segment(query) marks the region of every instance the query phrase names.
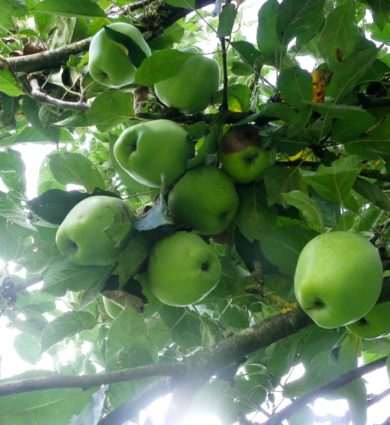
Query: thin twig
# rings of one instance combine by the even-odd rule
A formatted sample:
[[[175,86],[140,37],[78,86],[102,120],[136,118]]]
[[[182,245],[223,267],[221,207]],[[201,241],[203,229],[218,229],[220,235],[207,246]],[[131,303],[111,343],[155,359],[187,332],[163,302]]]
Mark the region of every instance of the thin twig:
[[[223,88],[222,99],[221,110],[224,111],[228,111],[228,82],[227,61],[226,41],[224,37],[220,37],[221,48],[222,52],[223,76]]]
[[[299,410],[306,405],[320,397],[328,394],[338,389],[372,371],[384,366],[386,363],[386,357],[382,358],[343,374],[334,380],[330,382],[294,401],[286,407],[272,416],[264,425],[278,425],[282,423],[282,421],[290,417]]]
[[[73,102],[61,100],[53,97],[41,91],[38,80],[33,77],[30,81],[31,90],[30,95],[34,98],[40,102],[48,104],[63,109],[71,109],[85,112],[90,110],[90,106],[88,103],[80,101],[81,102]]]

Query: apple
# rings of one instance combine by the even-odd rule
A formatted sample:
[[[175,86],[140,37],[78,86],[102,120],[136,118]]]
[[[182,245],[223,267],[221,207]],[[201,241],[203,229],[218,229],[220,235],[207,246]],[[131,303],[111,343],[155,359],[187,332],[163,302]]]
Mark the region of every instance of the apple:
[[[179,231],[156,242],[152,249],[148,262],[147,275],[147,280],[150,290],[158,300],[165,304],[173,306],[185,306],[199,302],[216,287],[221,277],[221,265],[218,257],[212,246],[206,243],[200,236],[190,232]]]
[[[374,306],[366,315],[357,321],[348,325],[347,324],[347,329],[354,334],[364,339],[373,339],[382,337],[390,335],[390,301],[386,301],[388,302],[379,303]]]
[[[199,49],[183,49],[183,50],[194,54],[188,58],[174,76],[158,82],[154,85],[155,92],[160,101],[169,107],[176,108],[181,112],[187,114],[192,114],[201,112],[210,104],[212,95],[219,90],[220,74],[220,69],[217,61],[211,58],[205,57]]]
[[[233,127],[224,134],[220,141],[220,150],[219,155],[222,168],[234,181],[244,184],[257,181],[261,179],[265,171],[272,163],[270,153],[262,148],[259,134],[255,127],[250,124]]]
[[[125,130],[119,137],[114,146],[114,155],[120,166],[134,179],[145,186],[157,188],[163,184],[167,187],[171,185],[177,178],[185,172],[188,160],[194,155],[194,147],[187,136],[187,132],[178,124],[169,120],[160,119],[158,120],[145,122],[137,124]]]
[[[176,224],[183,225],[192,229],[197,233],[204,235],[214,235],[222,233],[229,225],[235,216],[239,205],[239,199],[234,184],[227,175],[215,167],[206,165],[197,167],[188,171],[177,182],[168,194],[168,207],[169,213]]]
[[[56,234],[56,244],[59,251],[67,257],[73,263],[79,265],[84,265],[103,266],[112,264],[116,262],[119,255],[125,246],[133,230],[132,221],[132,213],[128,206],[120,199],[108,196],[91,196],[76,204],[67,215],[59,227]]]
[[[135,79],[136,67],[129,58],[132,53],[124,45],[117,42],[110,38],[105,28],[103,28],[95,34],[91,41],[89,49],[89,55],[88,70],[93,79],[99,83],[108,87],[119,88],[125,85],[133,83]],[[141,32],[134,26],[130,24],[122,22],[116,22],[108,25],[107,27],[131,39],[140,50],[141,54],[144,54],[146,58],[151,55],[150,49],[143,37]],[[139,53],[133,52],[134,56]]]
[[[294,289],[297,300],[301,307],[312,319],[319,326],[325,328],[336,328],[356,321],[365,316],[376,303],[382,289],[383,271],[381,259],[377,249],[364,237],[355,233],[343,231],[335,231],[317,236],[308,242],[299,255],[294,278]]]

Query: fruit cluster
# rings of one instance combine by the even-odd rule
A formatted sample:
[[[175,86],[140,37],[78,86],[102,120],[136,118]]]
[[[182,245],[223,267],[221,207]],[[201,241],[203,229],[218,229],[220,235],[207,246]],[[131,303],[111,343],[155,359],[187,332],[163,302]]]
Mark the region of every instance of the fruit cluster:
[[[163,303],[174,306],[185,306],[199,302],[215,288],[221,277],[222,270],[219,258],[208,238],[225,232],[234,220],[239,206],[236,184],[246,184],[259,181],[272,163],[272,154],[264,148],[257,127],[248,124],[230,127],[218,140],[218,161],[213,165],[205,165],[204,161],[196,162],[196,149],[184,126],[166,119],[140,122],[124,130],[115,143],[113,153],[120,167],[139,183],[151,188],[162,188],[175,231],[154,243],[148,258],[147,282],[152,293]],[[294,287],[297,300],[304,311],[321,327],[332,328],[347,325],[350,331],[365,337],[375,337],[390,332],[390,320],[382,318],[384,304],[375,305],[381,291],[383,270],[378,251],[362,236],[347,232],[329,232],[312,239],[301,252],[296,269]],[[92,196],[79,203],[72,209],[58,229],[56,241],[58,249],[77,265],[101,265],[114,264],[134,233],[133,222],[134,216],[123,200],[106,196]],[[100,83],[115,88],[134,82],[138,62],[152,53],[138,29],[128,24],[114,23],[98,32],[91,42],[89,58],[89,71],[93,78]],[[191,54],[176,75],[155,84],[155,93],[161,102],[187,115],[203,111],[210,103],[212,96],[219,88],[220,70],[217,62],[202,55],[198,50],[188,49]],[[132,60],[132,53],[138,58]]]

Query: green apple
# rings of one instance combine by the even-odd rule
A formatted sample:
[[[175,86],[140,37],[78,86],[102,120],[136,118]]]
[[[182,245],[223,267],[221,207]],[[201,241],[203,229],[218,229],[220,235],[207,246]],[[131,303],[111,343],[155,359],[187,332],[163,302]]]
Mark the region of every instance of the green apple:
[[[95,34],[90,43],[88,69],[93,79],[105,86],[117,88],[133,83],[135,79],[135,74],[137,69],[129,58],[132,53],[123,45],[111,39],[104,28],[103,28]],[[106,26],[109,28],[130,38],[146,57],[151,55],[150,49],[143,37],[141,32],[137,28],[130,24],[122,22],[116,22]],[[139,54],[134,51],[134,55]]]
[[[168,208],[170,215],[176,223],[190,228],[196,232],[203,235],[215,235],[221,233],[229,226],[236,214],[239,203],[239,199],[234,184],[228,176],[218,169],[212,166],[201,166],[190,170],[179,179],[168,195]]]
[[[219,155],[222,168],[234,181],[244,184],[257,181],[261,179],[265,171],[272,163],[269,151],[262,149],[260,141],[260,137],[255,127],[251,125],[243,125],[241,126],[233,127],[225,133],[220,142],[220,150]]]
[[[114,146],[114,155],[120,166],[134,179],[145,186],[159,188],[164,182],[165,188],[169,186],[181,175],[185,172],[188,160],[194,155],[194,147],[187,136],[187,132],[182,127],[176,123],[168,120],[160,119],[161,120],[150,121],[137,124],[125,130],[119,137]]]
[[[153,247],[148,262],[147,279],[150,290],[160,302],[173,306],[185,306],[199,302],[216,287],[221,277],[221,265],[218,257],[212,246],[208,244],[198,235],[188,232],[180,231],[158,241]]]
[[[154,87],[156,94],[160,101],[169,107],[176,108],[180,111],[186,114],[192,114],[201,112],[210,104],[212,95],[219,90],[220,74],[220,69],[217,61],[211,58],[204,56],[200,51],[196,50],[195,53],[186,60],[183,65],[174,76],[162,81],[157,82]],[[192,53],[194,49],[186,49]]]
[[[390,301],[377,304],[363,317],[357,321],[348,325],[347,329],[354,334],[364,339],[373,339],[382,337],[390,335]]]
[[[125,246],[133,230],[132,221],[132,213],[128,206],[120,199],[114,197],[104,196],[91,196],[81,201],[73,207],[59,227],[56,234],[56,244],[59,251],[66,256],[73,263],[79,265],[88,265],[101,266],[113,264],[117,261],[118,256]]]
[[[317,236],[307,243],[300,254],[297,264],[294,280],[294,289],[297,300],[301,307],[312,319],[319,326],[325,328],[336,328],[356,321],[365,316],[376,303],[382,288],[383,272],[381,259],[377,249],[364,237],[355,233],[343,231],[335,231]]]

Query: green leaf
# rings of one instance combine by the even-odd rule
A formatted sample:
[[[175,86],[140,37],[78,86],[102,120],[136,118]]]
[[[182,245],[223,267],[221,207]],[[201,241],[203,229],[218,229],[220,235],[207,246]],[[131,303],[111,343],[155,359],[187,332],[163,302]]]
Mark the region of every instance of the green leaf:
[[[38,360],[40,356],[40,341],[31,333],[24,332],[26,333],[21,333],[16,336],[13,343],[14,347],[18,354],[20,358],[27,362],[31,364],[35,364]]]
[[[41,341],[41,352],[47,351],[52,346],[66,338],[68,338],[84,330],[91,329],[96,326],[96,319],[92,314],[84,311],[70,311],[72,312],[67,312],[48,323],[48,324],[43,331]]]
[[[255,68],[261,64],[261,53],[256,49],[254,45],[244,40],[239,41],[231,42],[231,46],[237,51],[242,59],[249,65],[254,68]]]
[[[291,105],[299,108],[305,105],[312,100],[312,79],[310,73],[297,67],[293,67],[282,71],[278,79],[278,88],[284,101]]]
[[[56,152],[49,155],[49,167],[55,179],[63,184],[76,184],[84,186],[87,191],[92,191],[96,188],[104,189],[104,182],[100,173],[96,167],[88,158],[81,154],[70,152]]]
[[[349,156],[335,161],[328,167],[321,165],[315,174],[307,171],[302,171],[302,179],[309,185],[321,196],[328,200],[344,205],[348,198],[351,190],[360,171],[361,167],[361,160],[356,156]]]
[[[281,63],[287,48],[280,43],[279,36],[277,29],[278,13],[279,15],[280,6],[277,0],[267,0],[261,7],[258,14],[257,45],[264,59],[264,63],[280,68]]]
[[[92,395],[92,399],[79,415],[73,416],[70,425],[97,425],[102,415],[105,401],[106,397],[107,386],[104,386]]]
[[[0,69],[0,92],[2,92],[9,96],[13,97],[20,96],[24,94],[24,92],[18,88],[18,84],[10,70],[4,69]]]
[[[148,86],[151,86],[159,81],[165,80],[175,75],[188,58],[192,56],[192,53],[184,52],[176,50],[155,51],[151,56],[145,59],[137,70],[135,80],[137,84]]]
[[[266,206],[265,196],[253,187],[249,186],[245,187],[242,187],[239,194],[240,196],[240,207],[237,216],[237,223],[238,227],[245,238],[252,242],[257,239],[259,240],[264,232],[274,225],[276,211]]]
[[[20,153],[14,150],[10,149],[6,149],[0,152],[0,176],[3,182],[8,188],[11,191],[15,191],[21,194],[24,194],[26,186],[25,171],[25,166]]]
[[[219,17],[219,20],[217,32],[218,37],[222,38],[223,37],[230,37],[231,33],[233,29],[235,19],[237,15],[237,10],[235,6],[231,3],[227,3],[222,7],[222,11]]]
[[[25,2],[22,0],[2,0],[1,3],[0,24],[5,27],[9,28],[13,27],[13,18],[20,18],[27,14],[27,8]]]
[[[282,194],[283,198],[288,204],[293,206],[299,209],[309,226],[313,229],[318,231],[322,230],[324,226],[321,209],[319,207],[312,198],[311,198],[305,193],[299,190],[295,190],[290,192]]]
[[[373,64],[378,56],[379,50],[375,46],[371,46],[354,54],[350,57],[335,66],[331,81],[327,88],[326,93],[336,99],[339,99],[352,91],[362,79],[368,70]]]
[[[281,4],[277,19],[277,29],[281,43],[285,46],[295,37],[299,38],[303,35],[306,41],[313,37],[319,31],[320,25],[323,19],[323,11],[325,0],[284,0]]]
[[[318,41],[318,49],[324,59],[332,70],[340,64],[340,60],[345,60],[351,55],[357,42],[361,36],[360,31],[355,23],[354,16],[354,10],[353,6],[350,2],[346,2],[333,10],[327,17]]]
[[[324,103],[322,104],[312,104],[313,109],[324,117],[325,127],[328,122],[332,127],[332,136],[336,141],[344,142],[353,140],[372,127],[376,123],[377,119],[370,113],[362,108],[345,105],[339,105],[332,103]]]
[[[58,15],[69,16],[74,17],[74,16],[97,17],[104,17],[106,16],[103,10],[94,2],[90,0],[72,0],[72,2],[65,2],[61,0],[44,0],[34,6],[32,10],[45,13]]]
[[[149,353],[151,358],[155,361],[157,360],[157,350],[147,333],[147,328],[143,316],[135,310],[132,306],[128,306],[125,310],[122,311],[114,321],[109,331],[107,340],[108,356],[113,357],[119,353],[124,349],[139,349],[144,350]]]
[[[390,117],[388,114],[380,125],[374,127],[372,131],[368,132],[365,136],[366,137],[358,138],[344,145],[349,153],[356,154],[365,159],[372,159],[381,158],[383,155],[390,156]]]
[[[134,99],[132,93],[127,93],[120,91],[109,91],[100,94],[96,97],[91,106],[91,109],[87,112],[88,122],[91,125],[96,125],[99,131],[106,131],[126,121],[131,117],[134,116],[134,110],[133,105]]]
[[[131,238],[126,247],[120,255],[118,260],[119,262],[118,266],[119,282],[120,288],[132,277],[137,273],[140,267],[149,256],[152,243],[154,239],[150,233],[146,232],[136,232]]]
[[[90,195],[76,191],[69,191],[69,192],[58,189],[51,189],[39,196],[28,201],[29,208],[37,215],[50,223],[57,224],[61,224],[62,222],[73,207],[82,200]]]
[[[108,26],[104,27],[104,29],[106,34],[108,38],[115,42],[120,44],[126,48],[128,52],[128,57],[131,63],[137,68],[140,66],[147,56],[146,54],[132,38],[121,32],[115,30]]]
[[[0,398],[0,423],[10,425],[26,425],[26,419],[30,424],[49,425],[69,425],[71,419],[75,412],[80,411],[89,401],[92,394],[97,389],[59,389],[55,389],[31,392],[6,396]],[[42,377],[59,376],[47,371],[34,371],[11,377],[14,380],[21,380]],[[7,380],[2,380],[3,384],[12,380]]]
[[[259,241],[262,251],[268,260],[273,264],[277,266],[281,273],[291,276],[294,275],[297,262],[299,255],[306,243],[318,234],[300,225],[291,224],[285,226],[269,228],[267,232],[263,233]]]
[[[196,0],[165,0],[165,3],[175,7],[189,9],[195,9],[196,2],[194,1]]]
[[[363,0],[363,2],[368,4],[371,9],[373,13],[374,21],[379,28],[382,29],[389,23],[390,19],[390,3],[386,0]]]
[[[0,217],[4,218],[9,225],[15,225],[24,229],[31,231],[35,231],[35,227],[27,221],[25,214],[23,209],[11,200],[7,194],[0,192]]]
[[[300,190],[302,182],[299,173],[298,167],[274,166],[267,170],[264,177],[264,181],[266,189],[267,197],[267,205],[269,206],[273,205],[278,202],[283,203],[282,193],[289,192],[293,190]]]
[[[370,182],[364,178],[358,177],[354,184],[353,189],[366,199],[373,204],[386,211],[390,211],[390,200],[383,191],[379,188],[377,184]]]
[[[111,270],[111,266],[107,267],[77,266],[66,260],[60,259],[51,265],[43,276],[44,286],[44,290],[54,295],[59,296],[65,295],[67,291],[80,291],[85,290],[102,280],[106,280],[108,272]]]

